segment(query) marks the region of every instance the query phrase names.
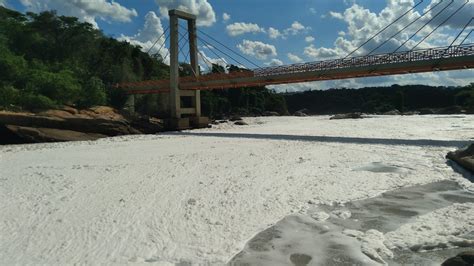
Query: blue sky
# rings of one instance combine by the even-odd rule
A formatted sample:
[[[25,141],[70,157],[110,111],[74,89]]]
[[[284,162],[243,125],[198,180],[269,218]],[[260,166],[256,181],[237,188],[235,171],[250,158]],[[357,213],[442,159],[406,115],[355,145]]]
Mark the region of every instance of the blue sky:
[[[261,66],[297,63],[343,57],[354,48],[399,16],[411,9],[419,0],[226,0],[74,0],[70,1],[58,0],[0,0],[0,4],[21,11],[38,11],[54,9],[60,14],[76,16],[82,20],[92,23],[106,34],[141,46],[147,51],[168,25],[167,9],[178,8],[197,14],[199,28]],[[463,71],[361,79],[276,86],[275,89],[286,90],[325,89],[331,87],[358,87],[376,85],[406,84],[419,83],[434,85],[464,85],[474,81],[474,71]],[[430,38],[419,47],[446,46],[474,14],[474,3],[469,3]],[[428,12],[433,5],[432,0],[425,0],[418,7],[411,11],[395,26],[390,28],[359,52],[363,54],[405,25],[425,12],[428,13],[406,31],[414,31],[434,16],[444,3]],[[463,4],[465,0],[454,0],[453,4],[442,14],[425,28],[421,33],[427,33]],[[201,49],[208,62],[223,63],[202,42]],[[401,34],[382,48],[380,52],[390,51],[407,37]],[[406,50],[410,48],[421,37],[417,37],[407,44]],[[226,62],[235,64],[232,59],[223,57]],[[468,42],[474,42],[474,36],[470,36]],[[159,52],[166,56],[166,48]],[[468,29],[474,28],[474,21]],[[153,47],[152,51],[157,53],[157,48]],[[207,63],[203,59],[202,66]]]

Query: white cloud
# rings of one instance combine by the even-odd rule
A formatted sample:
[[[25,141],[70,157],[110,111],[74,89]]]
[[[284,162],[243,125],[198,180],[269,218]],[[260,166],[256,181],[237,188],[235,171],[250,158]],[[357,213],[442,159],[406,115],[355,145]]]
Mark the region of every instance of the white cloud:
[[[298,21],[294,21],[290,27],[284,30],[284,34],[287,35],[296,35],[302,32],[306,32],[312,29],[310,28],[312,27],[307,27],[305,26],[299,22]]]
[[[256,57],[256,58],[261,60],[265,60],[269,57],[272,57],[277,56],[277,51],[275,47],[275,46],[261,42],[257,41],[243,40],[242,43],[237,45],[237,47],[242,53]]]
[[[340,55],[336,50],[328,48],[320,47],[322,48],[317,48],[312,44],[304,48],[304,54],[308,57],[313,60],[319,60],[332,58],[336,58]]]
[[[261,28],[258,24],[252,23],[237,22],[229,25],[227,25],[226,29],[228,34],[231,36],[236,36],[241,35],[247,33],[264,33],[266,29]]]
[[[318,13],[317,12],[315,8],[309,8],[310,13],[314,14]]]
[[[153,11],[149,11],[145,17],[145,22],[143,28],[136,34],[132,36],[128,36],[122,35],[119,40],[128,42],[134,45],[140,46],[144,52],[150,51],[151,55],[157,53],[159,48],[162,47],[160,51],[160,55],[164,58],[164,62],[169,64],[169,55],[167,47],[166,49],[165,39],[162,35],[164,31],[160,18]],[[158,42],[156,42],[158,37],[162,36]],[[153,47],[154,43],[156,45]]]
[[[164,19],[169,17],[168,12],[171,9],[176,9],[180,10],[197,15],[197,26],[212,26],[216,21],[216,15],[214,10],[210,3],[206,0],[154,0],[159,6],[161,15]]]
[[[212,69],[212,66],[213,64],[221,66],[222,66],[225,70],[228,63],[224,58],[212,58],[206,55],[205,52],[201,51],[198,55],[198,57],[200,61],[201,68],[206,69]]]
[[[269,37],[272,39],[276,39],[283,36],[279,30],[272,27],[271,26],[268,30]]]
[[[294,21],[291,25],[291,26],[281,31],[272,27],[271,26],[268,30],[268,34],[271,39],[276,39],[280,38],[285,39],[290,35],[296,35],[302,33],[308,32],[311,28],[312,27],[307,27],[297,21]]]
[[[270,61],[265,63],[265,65],[270,66],[279,66],[283,65],[283,62],[281,60],[277,59],[273,59]]]
[[[337,19],[344,20],[344,15],[340,13],[331,11],[329,13],[330,16]]]
[[[6,0],[0,0],[0,6],[1,6],[5,7],[6,5]]]
[[[89,0],[75,0],[71,1],[57,0],[20,0],[20,3],[27,8],[28,11],[39,12],[47,10],[57,10],[58,13],[64,15],[77,17],[82,20],[90,23],[97,27],[97,19],[108,21],[129,22],[138,15],[137,11],[134,9],[129,9],[114,1],[104,0],[97,0],[93,1]]]
[[[303,62],[303,59],[302,59],[298,56],[294,54],[290,53],[288,53],[287,56],[289,60],[295,63],[299,63]]]
[[[222,16],[223,21],[226,22],[231,19],[231,16],[227,13],[224,12]]]
[[[309,43],[313,42],[315,39],[313,36],[307,36],[306,38],[305,36],[305,41]]]

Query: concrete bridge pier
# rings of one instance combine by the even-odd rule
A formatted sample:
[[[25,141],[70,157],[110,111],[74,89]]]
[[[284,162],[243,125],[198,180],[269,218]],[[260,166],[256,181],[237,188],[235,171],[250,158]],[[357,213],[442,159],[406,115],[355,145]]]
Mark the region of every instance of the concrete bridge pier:
[[[127,97],[127,99],[124,106],[124,110],[125,110],[130,113],[133,114],[135,113],[135,95],[131,94],[130,93]]]
[[[169,10],[170,22],[170,92],[169,103],[170,112],[169,127],[178,130],[192,127],[194,128],[207,127],[209,121],[207,117],[201,117],[201,104],[200,91],[196,90],[190,91],[180,90],[179,77],[179,19],[187,20],[191,66],[193,70],[193,73],[197,79],[199,74],[197,39],[196,16],[188,13],[177,10]],[[192,101],[183,101],[185,97],[190,97]],[[189,106],[181,106],[184,102],[192,104]]]

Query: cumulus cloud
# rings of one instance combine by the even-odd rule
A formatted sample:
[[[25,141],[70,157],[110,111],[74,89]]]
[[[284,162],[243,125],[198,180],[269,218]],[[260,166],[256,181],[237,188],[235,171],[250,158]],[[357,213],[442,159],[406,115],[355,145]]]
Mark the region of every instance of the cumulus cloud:
[[[277,59],[273,59],[270,61],[265,63],[265,65],[270,66],[279,66],[283,65],[283,62],[281,60]]]
[[[264,33],[265,29],[260,27],[258,24],[252,23],[237,22],[229,25],[227,25],[226,30],[229,35],[234,37],[240,35],[248,33],[254,33],[252,34],[259,33]]]
[[[284,34],[287,35],[296,35],[303,32],[307,32],[307,31],[311,30],[311,27],[307,27],[300,23],[301,22],[295,21],[294,21],[290,27],[284,30]]]
[[[214,10],[210,3],[206,0],[154,0],[159,5],[160,9],[161,16],[165,18],[169,17],[168,13],[170,9],[177,9],[186,12],[194,14],[197,16],[197,26],[212,26],[216,21],[216,15]]]
[[[305,36],[305,41],[310,43],[314,41],[316,39],[312,36],[307,36],[306,38]]]
[[[303,59],[302,59],[298,56],[294,54],[290,53],[287,54],[288,59],[294,63],[299,63],[303,62]]]
[[[280,38],[285,39],[290,35],[297,35],[301,33],[307,33],[310,29],[311,31],[311,27],[304,26],[304,25],[297,21],[294,21],[291,25],[291,26],[285,29],[281,30],[271,27],[267,31],[270,38],[272,39],[276,39]]]
[[[77,17],[82,20],[90,23],[97,27],[97,19],[108,21],[129,22],[138,15],[137,11],[134,9],[129,9],[114,1],[104,0],[97,0],[93,1],[89,0],[72,0],[68,1],[60,0],[20,0],[20,3],[27,8],[28,11],[39,12],[47,10],[57,10],[58,13],[64,15]]]
[[[231,16],[227,13],[224,12],[222,16],[223,21],[226,22],[231,19]]]
[[[268,34],[271,39],[276,39],[283,36],[281,32],[279,30],[272,27],[271,26],[268,30]]]
[[[261,42],[257,41],[243,40],[242,43],[237,45],[237,48],[244,54],[253,56],[258,59],[262,60],[266,60],[269,57],[273,57],[277,56],[277,51],[275,46]]]
[[[6,0],[0,0],[0,6],[1,6],[5,7],[6,5]]]
[[[122,35],[119,40],[128,42],[134,45],[140,46],[145,53],[150,50],[150,54],[156,54],[161,47],[159,53],[164,60],[165,63],[169,64],[169,59],[170,61],[168,50],[165,43],[165,37],[162,35],[164,31],[162,24],[160,19],[154,11],[149,11],[145,17],[145,22],[143,28],[136,34],[132,36],[128,36]],[[157,38],[161,36],[161,37],[157,43]]]
[[[227,67],[228,63],[224,58],[212,58],[206,55],[205,52],[201,51],[198,55],[200,65],[202,69],[206,69],[211,70],[213,64],[221,66],[226,70],[226,65]]]

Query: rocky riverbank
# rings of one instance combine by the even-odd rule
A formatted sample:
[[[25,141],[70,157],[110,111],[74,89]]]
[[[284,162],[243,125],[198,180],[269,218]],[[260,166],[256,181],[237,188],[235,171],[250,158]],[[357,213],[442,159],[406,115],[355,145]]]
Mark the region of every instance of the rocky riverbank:
[[[471,145],[465,148],[457,150],[458,151],[449,152],[446,157],[451,160],[455,162],[472,173],[474,174],[474,144],[471,144]]]
[[[148,117],[134,117],[125,115],[112,108],[103,106],[81,110],[70,107],[65,107],[61,109],[47,111],[39,113],[0,111],[0,144],[11,144],[68,141],[81,141],[94,140],[105,137],[139,134],[151,134],[163,131],[163,124],[160,120]]]

